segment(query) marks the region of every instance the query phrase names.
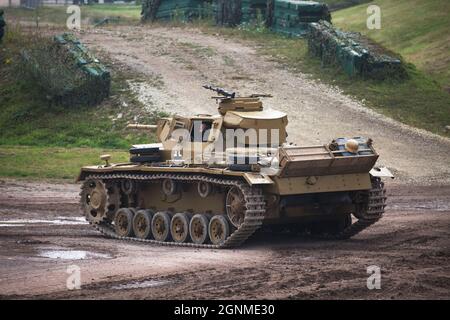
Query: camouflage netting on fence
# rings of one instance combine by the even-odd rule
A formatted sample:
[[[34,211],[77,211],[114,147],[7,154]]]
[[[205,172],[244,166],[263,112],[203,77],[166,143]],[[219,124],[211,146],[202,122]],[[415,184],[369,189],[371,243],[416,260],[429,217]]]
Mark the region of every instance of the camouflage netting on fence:
[[[110,88],[110,73],[105,68],[80,42],[74,35],[65,33],[54,38],[53,41],[42,41],[31,49],[22,51],[22,55],[24,62],[23,66],[25,71],[36,81],[46,94],[50,101],[60,104],[69,106],[80,105],[94,105],[99,103],[105,98],[109,96]]]
[[[284,0],[143,0],[141,13],[143,21],[166,21],[171,20],[190,21],[196,18],[210,17],[215,16],[216,25],[229,26],[237,26],[243,24],[261,23],[274,31],[292,35],[304,35],[308,30],[308,23],[323,20],[331,21],[331,17],[327,5],[321,3],[310,1]]]
[[[309,29],[308,28],[309,23],[313,22],[317,22],[321,20],[331,21],[331,16],[326,4],[310,1],[282,0],[272,0],[273,13],[269,15],[271,21],[272,30],[293,36],[303,36],[308,33]]]
[[[216,20],[218,25],[235,26],[244,23],[252,23],[262,18],[265,22],[266,27],[270,28],[275,31],[291,35],[304,35],[308,30],[308,23],[323,20],[331,21],[331,17],[327,5],[321,3],[310,1],[284,0],[217,0],[217,13]]]
[[[360,75],[364,77],[376,79],[384,79],[390,77],[400,78],[406,76],[406,72],[403,64],[401,60],[393,55],[381,46],[364,37],[360,33],[352,32],[344,32],[335,28],[329,23],[325,21],[321,21],[318,23],[312,23],[309,25],[310,31],[308,37],[308,43],[309,51],[316,56],[320,57],[323,65],[339,65],[349,76]]]
[[[242,19],[242,0],[215,0],[216,8],[215,12],[216,20],[217,25],[234,27],[240,24]]]
[[[264,20],[267,14],[267,0],[242,0],[242,10],[242,14],[241,23],[250,23],[257,20],[259,18],[258,15],[259,13],[263,19]]]
[[[209,1],[201,0],[143,0],[141,16],[143,21],[153,21],[157,20],[164,21],[174,20],[181,21],[191,21],[197,18],[206,18],[212,15],[212,0]]]

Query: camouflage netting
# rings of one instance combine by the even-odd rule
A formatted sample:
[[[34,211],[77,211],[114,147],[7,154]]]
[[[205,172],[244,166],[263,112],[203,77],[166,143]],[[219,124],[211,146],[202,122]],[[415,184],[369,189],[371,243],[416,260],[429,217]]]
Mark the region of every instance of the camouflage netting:
[[[45,41],[41,42],[36,46],[29,50],[23,50],[22,55],[24,62],[23,66],[25,71],[36,81],[46,94],[49,100],[56,103],[69,106],[82,105],[95,105],[101,102],[105,98],[109,96],[110,88],[110,73],[105,68],[80,42],[74,35],[65,33],[55,37],[53,41]]]
[[[242,0],[216,0],[216,21],[217,25],[225,26],[229,26],[231,27],[236,26],[240,24],[242,19]]]
[[[162,21],[176,20],[183,21],[191,21],[197,18],[205,18],[212,14],[212,0],[209,1],[203,0],[143,0],[141,16],[142,21],[153,21],[157,20]]]
[[[260,14],[265,20],[265,18],[267,14],[267,0],[242,0],[242,14],[241,23],[250,23],[253,21],[257,20],[257,15]]]
[[[266,27],[271,28],[275,31],[291,35],[302,35],[308,31],[307,23],[322,20],[330,21],[331,17],[326,4],[309,1],[285,0],[176,0],[144,0],[142,6],[142,21],[164,21],[173,20],[190,21],[195,18],[215,15],[216,25],[231,26],[231,27],[256,22],[261,19],[265,23]]]
[[[331,16],[326,4],[310,1],[282,0],[271,0],[272,2],[271,7],[273,7],[273,13],[269,15],[272,20],[271,26],[274,31],[294,36],[303,36],[308,33],[309,29],[308,28],[309,23],[313,22],[317,22],[321,20],[331,21]]]
[[[254,22],[258,19],[258,14],[260,14],[263,20],[266,18],[267,6],[267,0],[216,0],[216,21],[217,25],[232,26],[236,26],[242,24],[246,24]]]
[[[384,48],[364,37],[360,33],[352,32],[344,32],[334,27],[329,23],[325,21],[321,21],[318,23],[312,23],[309,25],[310,31],[308,37],[308,44],[309,50],[312,54],[321,58],[323,65],[339,65],[349,76],[360,75],[367,78],[378,79],[393,78],[391,77],[401,78],[407,76],[402,61]]]

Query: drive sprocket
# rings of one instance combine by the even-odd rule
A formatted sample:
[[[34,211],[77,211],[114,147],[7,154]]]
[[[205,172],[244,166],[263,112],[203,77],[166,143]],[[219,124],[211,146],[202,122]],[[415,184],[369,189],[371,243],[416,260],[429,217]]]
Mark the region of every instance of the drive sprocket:
[[[80,202],[81,208],[88,222],[95,224],[99,224],[103,222],[109,222],[113,221],[116,212],[120,207],[120,192],[117,184],[112,181],[104,182],[102,180],[90,179],[83,183],[80,195],[81,197]]]

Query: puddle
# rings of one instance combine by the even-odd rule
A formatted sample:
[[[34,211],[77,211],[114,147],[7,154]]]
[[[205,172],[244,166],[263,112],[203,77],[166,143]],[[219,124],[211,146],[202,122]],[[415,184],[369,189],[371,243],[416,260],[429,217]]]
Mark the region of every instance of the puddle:
[[[130,282],[130,283],[113,286],[112,285],[111,289],[116,290],[138,289],[157,287],[165,285],[169,283],[169,281],[155,280],[144,280],[146,281],[134,282]]]
[[[63,217],[61,216],[54,219],[26,219],[4,220],[0,220],[0,227],[16,227],[30,225],[83,225],[88,224],[84,217]]]
[[[106,259],[111,258],[111,256],[107,254],[98,253],[81,250],[42,250],[37,256],[47,258],[53,259],[70,260],[79,260],[99,258]]]

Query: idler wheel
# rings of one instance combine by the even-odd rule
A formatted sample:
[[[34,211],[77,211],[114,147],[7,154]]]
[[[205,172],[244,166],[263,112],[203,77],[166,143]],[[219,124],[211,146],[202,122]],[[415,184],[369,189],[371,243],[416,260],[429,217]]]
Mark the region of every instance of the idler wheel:
[[[241,190],[237,187],[231,187],[227,194],[226,201],[226,209],[227,215],[229,219],[234,226],[238,228],[244,221],[246,208],[245,205],[246,201],[244,195]]]
[[[171,224],[171,232],[172,238],[174,241],[179,243],[186,242],[189,240],[189,218],[188,214],[184,213],[177,213],[172,217]]]
[[[162,241],[166,241],[170,240],[170,224],[171,220],[169,214],[166,212],[158,212],[153,216],[151,226],[153,236],[155,240]]]
[[[116,216],[114,221],[116,234],[121,237],[130,237],[134,236],[133,227],[133,223],[134,213],[131,209],[127,208],[122,208],[117,211]]]
[[[191,238],[194,243],[199,244],[203,244],[207,241],[208,237],[208,226],[209,222],[207,217],[201,214],[197,214],[192,217],[192,218],[189,225],[189,233]]]
[[[146,209],[148,210],[139,210],[135,215],[133,219],[133,226],[134,234],[135,234],[137,238],[144,239],[149,239],[152,237],[152,233],[151,226],[153,215],[154,214],[152,210]]]
[[[218,245],[223,244],[230,234],[230,227],[228,222],[226,216],[222,215],[216,215],[211,218],[209,225],[209,235],[210,239],[213,244]]]

